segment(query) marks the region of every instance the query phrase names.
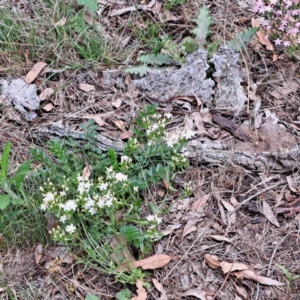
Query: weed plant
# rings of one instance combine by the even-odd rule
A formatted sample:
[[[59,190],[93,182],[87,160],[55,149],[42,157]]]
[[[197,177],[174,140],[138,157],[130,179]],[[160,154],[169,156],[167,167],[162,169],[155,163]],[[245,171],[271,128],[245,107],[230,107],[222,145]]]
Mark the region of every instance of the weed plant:
[[[188,160],[180,152],[187,138],[191,138],[191,133],[187,131],[176,134],[166,134],[165,129],[171,114],[160,115],[156,113],[155,105],[145,107],[145,112],[141,112],[136,120],[133,135],[128,141],[121,157],[117,156],[113,149],[103,152],[96,147],[94,137],[96,133],[96,128],[90,120],[86,126],[81,126],[85,131],[85,142],[57,139],[49,143],[49,151],[54,155],[52,159],[41,150],[32,151],[33,159],[43,166],[30,177],[40,188],[34,199],[41,199],[39,205],[42,211],[52,214],[56,218],[57,225],[50,233],[55,242],[66,244],[70,248],[74,247],[86,253],[85,261],[94,262],[102,271],[110,273],[117,267],[109,258],[112,250],[108,243],[109,238],[121,236],[126,240],[129,247],[133,247],[138,250],[141,256],[150,251],[152,242],[157,241],[161,236],[157,231],[157,226],[161,221],[166,209],[165,205],[157,206],[152,203],[148,203],[150,214],[144,216],[140,208],[143,201],[142,192],[164,179],[169,191],[173,189],[171,183],[177,173],[183,172],[187,166]],[[141,277],[137,270],[131,270],[136,276]],[[133,277],[127,274],[129,282],[134,282]],[[123,281],[128,280],[122,275]]]

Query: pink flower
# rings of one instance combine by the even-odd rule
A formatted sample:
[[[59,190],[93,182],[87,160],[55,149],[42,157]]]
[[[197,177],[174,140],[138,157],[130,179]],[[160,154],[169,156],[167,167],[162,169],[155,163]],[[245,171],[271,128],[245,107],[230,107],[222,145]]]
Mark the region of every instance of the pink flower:
[[[298,22],[294,25],[296,28],[300,27],[300,22]]]
[[[272,7],[269,5],[267,6],[265,6],[264,11],[272,12],[270,11],[272,11]]]
[[[292,10],[291,12],[292,16],[293,16],[297,15],[299,11],[297,10]]]
[[[294,4],[293,3],[292,1],[285,1],[286,5],[285,8],[287,9]]]
[[[277,3],[277,0],[270,0],[270,2],[273,6],[274,5]]]
[[[293,35],[297,34],[298,30],[298,28],[292,28],[287,31],[287,32],[289,35]]]
[[[284,41],[283,44],[285,47],[289,46],[291,43],[288,41]]]
[[[274,39],[275,45],[280,45],[282,41],[278,38],[275,40]]]
[[[296,41],[298,45],[299,43],[300,45],[300,38]]]
[[[276,13],[278,15],[282,15],[282,11],[281,10],[277,10]]]

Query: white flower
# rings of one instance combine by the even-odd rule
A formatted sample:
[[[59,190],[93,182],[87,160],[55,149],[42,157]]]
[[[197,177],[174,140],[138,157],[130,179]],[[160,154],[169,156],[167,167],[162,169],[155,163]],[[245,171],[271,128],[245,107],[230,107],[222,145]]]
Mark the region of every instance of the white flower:
[[[165,117],[169,119],[171,119],[173,115],[171,113],[167,113],[163,115],[165,116]]]
[[[96,213],[96,209],[93,207],[89,209],[89,213],[92,215],[94,215]]]
[[[88,192],[92,184],[88,181],[84,182],[84,181],[80,182],[79,182],[77,190],[80,194],[83,194],[84,192]]]
[[[85,181],[84,180],[83,176],[79,175],[76,177],[78,181],[79,182]]]
[[[103,208],[105,206],[105,202],[103,198],[100,198],[97,203],[97,205],[99,208]]]
[[[107,190],[108,186],[108,183],[101,183],[98,187],[99,190]]]
[[[157,222],[155,223],[160,224],[162,222],[162,218],[160,218],[156,215],[150,215],[145,218],[150,222]]]
[[[115,174],[115,178],[117,182],[120,181],[126,181],[128,178],[128,176],[122,173],[119,172]]]
[[[66,192],[65,191],[61,191],[60,194],[61,197],[66,196]]]
[[[64,223],[67,219],[66,215],[64,215],[60,217],[60,222]]]
[[[195,134],[192,130],[188,129],[186,129],[184,133],[184,138],[188,140],[188,139],[192,138]]]
[[[69,200],[65,203],[64,208],[64,210],[67,211],[71,211],[71,210],[75,211],[77,207],[77,205],[75,201],[76,200]]]
[[[46,203],[54,200],[54,194],[51,192],[49,192],[44,195],[42,196],[44,196],[43,201],[44,202]]]
[[[85,199],[86,203],[85,202],[84,208],[88,210],[94,206],[95,202],[94,200],[89,197]]]
[[[111,166],[112,167],[108,167],[107,166],[106,171],[108,174],[113,173],[113,167]]]
[[[129,162],[133,161],[132,160],[131,158],[125,155],[123,156],[121,156],[121,163],[126,162],[124,163]]]
[[[138,192],[138,187],[136,186],[133,187],[134,192]]]
[[[74,233],[76,229],[76,227],[72,224],[66,226],[66,231],[69,233]]]
[[[111,207],[113,203],[112,204],[112,199],[108,199],[105,203],[105,204],[107,207]]]
[[[150,222],[154,221],[155,220],[155,216],[154,215],[150,215],[145,218]]]
[[[45,203],[44,203],[42,204],[41,205],[41,210],[44,210],[45,211],[47,207]]]

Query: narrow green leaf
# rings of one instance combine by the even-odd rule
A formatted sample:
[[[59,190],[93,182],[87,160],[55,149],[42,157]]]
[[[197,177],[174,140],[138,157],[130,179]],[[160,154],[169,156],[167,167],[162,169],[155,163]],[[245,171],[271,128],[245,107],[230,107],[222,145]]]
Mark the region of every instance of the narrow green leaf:
[[[205,42],[207,37],[208,36],[210,31],[209,30],[210,26],[212,23],[212,19],[210,15],[210,13],[207,7],[205,6],[203,6],[200,10],[195,21],[197,24],[196,29],[195,27],[192,31],[196,36],[199,42],[200,46],[204,45]]]
[[[20,189],[19,188],[25,177],[30,171],[30,161],[26,161],[20,165],[16,172],[15,176],[12,178],[15,184],[16,189]]]
[[[241,33],[240,33],[235,36],[235,40],[231,41],[228,41],[227,44],[228,47],[234,50],[239,51],[247,44],[259,29],[254,27],[250,29],[246,29]]]
[[[10,204],[10,196],[8,195],[0,195],[0,209],[3,210]]]
[[[134,67],[130,67],[125,69],[125,72],[136,75],[142,76],[146,75],[148,67],[146,66],[148,65],[142,64],[144,65]]]
[[[98,8],[97,1],[98,0],[77,0],[78,5],[82,5],[89,8],[92,12],[96,12]]]
[[[8,159],[10,151],[10,141],[8,141],[5,146],[2,154],[1,165],[1,176],[4,180],[6,177],[7,171]]]
[[[143,55],[137,58],[137,61],[142,62],[146,64],[154,65],[158,65],[160,66],[165,64],[166,65],[176,64],[176,61],[171,58],[170,56],[162,54],[154,55],[156,54],[146,54],[148,55]]]

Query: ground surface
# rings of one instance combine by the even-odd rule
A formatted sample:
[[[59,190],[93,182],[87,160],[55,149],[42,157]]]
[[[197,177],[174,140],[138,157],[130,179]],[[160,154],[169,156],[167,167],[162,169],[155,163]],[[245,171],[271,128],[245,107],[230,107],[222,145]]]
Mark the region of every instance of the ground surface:
[[[213,163],[200,164],[192,160],[187,172],[177,179],[178,183],[192,182],[193,197],[177,201],[168,215],[164,217],[159,229],[166,234],[164,238],[155,244],[153,252],[171,255],[175,258],[163,268],[155,270],[146,280],[151,284],[147,299],[287,299],[300,299],[300,279],[292,280],[290,290],[286,285],[280,286],[260,284],[257,280],[242,278],[241,274],[224,273],[219,266],[212,268],[208,255],[215,255],[219,261],[242,263],[250,267],[255,274],[285,283],[286,278],[278,263],[293,275],[300,274],[299,216],[291,212],[291,207],[297,211],[300,192],[298,171],[292,168],[279,172],[268,169],[262,172],[237,165],[229,159],[225,164]],[[15,167],[29,157],[29,149],[43,146],[50,135],[33,135],[37,130],[52,122],[61,122],[76,130],[87,115],[98,115],[105,122],[99,129],[99,134],[126,139],[126,132],[130,132],[134,117],[149,101],[141,94],[135,94],[115,86],[104,86],[101,82],[101,72],[110,69],[122,70],[124,66],[133,64],[140,51],[149,51],[144,40],[136,36],[137,28],[145,30],[145,20],[161,25],[159,31],[167,32],[179,42],[191,29],[198,10],[204,2],[209,7],[213,20],[209,43],[219,41],[221,45],[246,27],[250,27],[252,14],[243,1],[189,1],[171,9],[174,19],[162,25],[158,14],[152,11],[133,11],[112,16],[113,11],[132,6],[132,1],[99,1],[100,16],[96,19],[102,24],[105,35],[113,37],[110,47],[104,54],[110,59],[89,63],[81,59],[69,45],[57,52],[49,71],[39,76],[35,82],[41,88],[52,88],[57,92],[42,104],[33,122],[26,121],[11,107],[1,106],[0,143],[2,149],[7,139],[12,141],[12,160]],[[101,299],[114,299],[116,293],[124,287],[112,277],[103,275],[92,269],[83,269],[57,245],[51,245],[47,237],[43,241],[31,236],[30,224],[16,224],[15,245],[8,246],[4,238],[0,240],[1,251],[0,270],[0,299],[81,299],[90,291]],[[264,113],[263,118],[267,118],[265,109],[276,115],[297,145],[300,127],[299,122],[299,60],[296,55],[289,57],[281,51],[267,51],[255,36],[244,50],[239,65],[245,93],[248,84],[257,85],[250,100],[250,112],[259,98],[259,111]],[[31,57],[30,46],[24,43],[16,53],[6,47],[8,42],[0,44],[3,50],[0,54],[0,79],[18,78],[26,75],[36,61],[50,61],[43,44]],[[39,1],[4,1],[3,7],[20,12],[19,18],[26,22],[35,15],[33,11],[41,9]],[[176,124],[181,122],[192,112],[183,107],[173,106],[172,113]],[[145,195],[146,201],[161,201],[158,194],[161,186],[153,187],[152,195]],[[243,117],[239,117],[238,122],[256,122],[253,113],[247,114],[245,108]],[[90,93],[78,86],[83,83],[90,84],[96,89]],[[159,292],[152,282],[153,278],[163,285],[163,289]],[[273,149],[287,146],[279,143],[269,145]],[[277,86],[283,92],[283,97],[275,93]],[[228,138],[228,130],[226,135],[218,134],[220,140]],[[28,226],[26,237],[20,226]],[[82,67],[64,68],[71,63]],[[40,243],[47,245],[42,250],[36,247]],[[54,44],[49,42],[48,48],[56,49]],[[278,59],[274,61],[273,53],[278,54]],[[136,287],[128,286],[133,293]],[[151,41],[149,34],[144,39]],[[296,88],[290,86],[295,82]]]

